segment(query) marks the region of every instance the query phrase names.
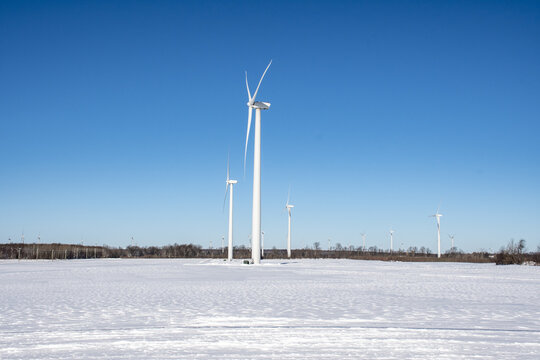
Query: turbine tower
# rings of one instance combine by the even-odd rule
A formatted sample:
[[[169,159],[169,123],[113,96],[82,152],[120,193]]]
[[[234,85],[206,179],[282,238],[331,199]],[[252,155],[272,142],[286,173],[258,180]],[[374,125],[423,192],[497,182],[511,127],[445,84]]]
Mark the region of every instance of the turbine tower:
[[[394,230],[390,230],[390,252],[393,252],[393,233],[395,232]]]
[[[38,241],[38,245],[36,247],[36,259],[40,258],[39,257],[39,249],[40,239],[40,235],[38,232],[38,238],[37,236]]]
[[[437,208],[437,210],[436,214],[429,216],[431,217],[435,217],[437,222],[437,227],[438,245],[438,258],[442,257],[441,256],[441,252],[440,233],[440,217],[444,216],[441,214],[439,214],[439,208]]]
[[[227,171],[226,186],[226,190],[224,202],[225,207],[225,203],[229,189],[230,185],[229,204],[229,213],[228,234],[228,261],[232,261],[233,257],[233,185],[237,183],[237,180],[231,180],[229,175],[230,171],[229,164],[229,157],[227,163]]]
[[[365,251],[366,245],[366,235],[365,233],[361,233],[361,234],[363,241],[363,251]]]
[[[261,223],[261,110],[268,110],[271,103],[255,101],[261,83],[266,73],[272,62],[271,60],[262,76],[252,97],[250,92],[246,73],[246,84],[249,101],[247,102],[248,110],[248,120],[245,147],[244,166],[244,174],[245,168],[248,142],[251,124],[252,114],[252,109],[256,110],[254,137],[254,157],[253,180],[253,197],[252,220],[252,260],[254,264],[260,264],[260,258]]]
[[[287,245],[287,254],[288,258],[291,258],[291,209],[294,208],[294,205],[290,204],[289,203],[290,190],[289,192],[285,208],[288,212],[288,226]]]

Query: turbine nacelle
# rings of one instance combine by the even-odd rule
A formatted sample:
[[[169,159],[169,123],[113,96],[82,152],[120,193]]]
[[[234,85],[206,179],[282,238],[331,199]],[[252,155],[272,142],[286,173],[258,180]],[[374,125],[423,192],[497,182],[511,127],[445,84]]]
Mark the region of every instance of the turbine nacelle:
[[[237,180],[227,180],[226,183],[229,184],[236,184],[237,182]]]
[[[248,101],[247,106],[254,109],[267,110],[268,110],[271,104],[267,102],[261,102],[257,101],[252,104],[249,102]]]
[[[288,205],[290,204],[286,205],[286,208],[289,209],[294,208],[294,205]]]

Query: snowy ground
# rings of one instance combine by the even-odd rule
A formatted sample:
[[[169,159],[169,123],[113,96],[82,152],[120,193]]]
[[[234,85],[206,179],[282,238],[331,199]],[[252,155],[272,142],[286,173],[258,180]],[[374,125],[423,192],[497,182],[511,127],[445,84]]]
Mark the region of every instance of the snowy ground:
[[[492,264],[411,263],[335,260],[266,261],[262,266],[228,264],[219,260],[105,259],[100,260],[42,261],[0,261],[0,359],[183,359],[206,358],[233,359],[406,359],[452,359],[457,358],[504,359],[540,359],[540,266],[496,266]]]

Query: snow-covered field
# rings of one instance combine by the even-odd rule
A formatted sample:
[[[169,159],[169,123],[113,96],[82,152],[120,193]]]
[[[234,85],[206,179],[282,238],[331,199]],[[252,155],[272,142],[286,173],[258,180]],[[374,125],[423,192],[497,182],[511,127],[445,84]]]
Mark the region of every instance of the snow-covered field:
[[[220,260],[140,259],[45,261],[0,261],[0,359],[152,359],[183,359],[206,358],[233,359],[359,359],[450,359],[454,358],[507,359],[540,359],[540,266],[496,266],[492,264],[415,263],[333,260],[267,261],[262,266],[227,264]]]

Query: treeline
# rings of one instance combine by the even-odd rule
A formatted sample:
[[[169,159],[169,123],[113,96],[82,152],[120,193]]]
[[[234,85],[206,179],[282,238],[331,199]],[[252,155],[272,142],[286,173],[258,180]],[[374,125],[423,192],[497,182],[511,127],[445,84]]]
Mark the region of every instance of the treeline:
[[[88,246],[76,244],[67,244],[53,243],[49,244],[25,243],[11,243],[9,244],[0,244],[0,259],[48,259],[52,260],[61,259],[80,259],[103,258],[120,258],[143,257],[153,258],[168,257],[185,258],[208,257],[209,253],[199,246],[191,244],[177,244],[160,247],[152,246],[148,247],[130,246],[126,248],[117,248],[105,246]]]
[[[507,246],[502,248],[496,256],[495,261],[497,265],[519,264],[530,263],[528,264],[540,265],[540,246],[538,247],[536,252],[526,252],[526,241],[522,239],[516,242],[513,240],[510,241]]]
[[[105,258],[227,258],[227,248],[204,249],[200,246],[191,244],[176,244],[159,247],[155,246],[144,247],[136,246],[129,246],[125,248],[117,248],[106,246],[88,246],[77,244],[64,244],[56,243],[48,244],[26,243],[11,243],[7,244],[0,244],[0,259],[36,259],[57,260]],[[422,248],[411,247],[406,250],[390,251],[373,247],[366,249],[350,247],[343,247],[338,244],[328,250],[322,250],[318,243],[303,249],[293,249],[291,254],[293,259],[312,258],[352,259],[365,260],[398,261],[427,262],[495,262],[499,264],[520,264],[526,262],[540,264],[540,251],[526,253],[525,248],[525,240],[516,243],[512,241],[497,254],[491,254],[484,251],[467,253],[455,248],[448,251],[439,258],[427,248]],[[287,259],[287,251],[283,249],[264,249],[262,257],[268,259]],[[244,246],[234,247],[234,259],[251,259],[251,249]]]

